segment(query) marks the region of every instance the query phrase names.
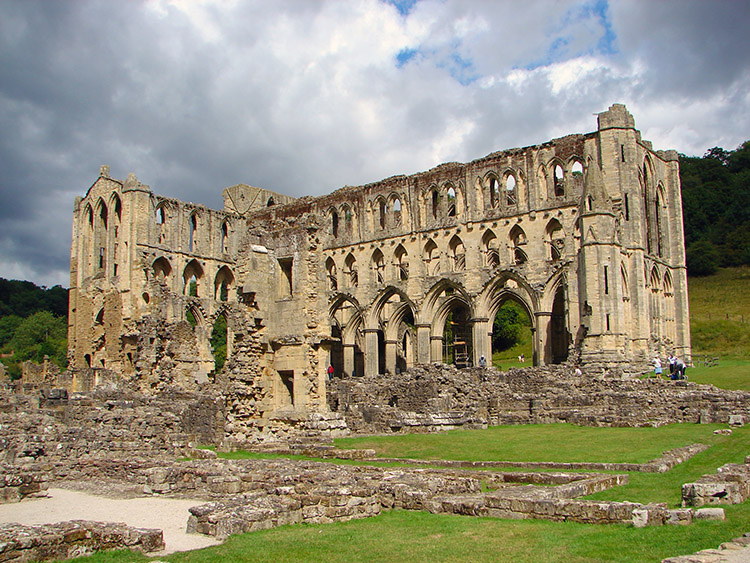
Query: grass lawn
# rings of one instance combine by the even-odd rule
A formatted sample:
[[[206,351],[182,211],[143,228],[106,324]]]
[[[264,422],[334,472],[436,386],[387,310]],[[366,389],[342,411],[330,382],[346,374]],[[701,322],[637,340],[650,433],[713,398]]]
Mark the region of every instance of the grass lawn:
[[[690,381],[703,384],[711,384],[723,389],[746,390],[750,390],[750,359],[721,359],[719,365],[714,367],[704,367],[702,366],[688,369],[686,373]]]
[[[664,451],[698,442],[711,444],[718,438],[712,432],[721,425],[671,425],[658,428],[608,428],[585,427],[568,424],[538,424],[518,426],[496,426],[481,430],[454,430],[442,433],[390,435],[336,439],[337,447],[352,449],[373,448],[380,457],[482,461],[628,462],[641,463],[660,457]]]
[[[432,514],[410,511],[391,511],[374,518],[326,525],[294,525],[232,537],[220,546],[159,558],[171,562],[294,562],[305,561],[349,563],[353,561],[384,562],[414,562],[433,561],[534,563],[543,562],[577,563],[616,562],[626,563],[657,562],[668,556],[691,553],[706,547],[715,547],[727,539],[741,535],[750,525],[750,510],[743,504],[728,511],[729,521],[696,523],[689,526],[670,526],[638,528],[618,525],[603,526],[528,520],[508,520]],[[127,552],[121,552],[105,559],[100,555],[94,556],[91,561],[118,563],[150,560]]]

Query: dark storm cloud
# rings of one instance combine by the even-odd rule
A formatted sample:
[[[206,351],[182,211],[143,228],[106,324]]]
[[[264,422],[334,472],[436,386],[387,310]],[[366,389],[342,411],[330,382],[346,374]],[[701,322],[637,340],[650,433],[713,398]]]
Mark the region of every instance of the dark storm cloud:
[[[67,283],[73,200],[93,183],[101,164],[110,164],[112,175],[123,180],[131,170],[157,193],[221,208],[221,189],[241,181],[294,195],[315,195],[397,174],[419,171],[449,160],[469,160],[499,149],[542,142],[558,135],[594,129],[594,114],[617,102],[625,102],[654,146],[696,154],[717,143],[731,148],[746,138],[748,127],[748,44],[742,24],[748,20],[747,5],[731,2],[623,2],[538,0],[522,4],[473,0],[386,2],[380,0],[247,2],[154,0],[150,2],[58,1],[0,2],[0,276],[27,278],[43,284]]]

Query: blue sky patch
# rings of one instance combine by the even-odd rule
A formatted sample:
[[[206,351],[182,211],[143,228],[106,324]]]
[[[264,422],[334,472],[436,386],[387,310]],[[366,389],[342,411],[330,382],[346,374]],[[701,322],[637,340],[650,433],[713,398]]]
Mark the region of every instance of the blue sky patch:
[[[608,0],[593,0],[581,6],[569,10],[562,19],[559,34],[550,44],[544,56],[523,66],[526,70],[531,70],[557,62],[584,55],[600,54],[605,55],[612,55],[618,53],[617,38],[612,26],[609,14],[609,5]],[[567,29],[582,20],[595,20],[603,30],[603,34],[596,44],[591,45],[581,51],[571,51],[572,37]]]
[[[418,52],[416,49],[404,48],[396,55],[396,65],[399,69],[415,57]]]
[[[418,0],[384,0],[386,4],[390,4],[397,8],[401,15],[408,16],[410,12]]]

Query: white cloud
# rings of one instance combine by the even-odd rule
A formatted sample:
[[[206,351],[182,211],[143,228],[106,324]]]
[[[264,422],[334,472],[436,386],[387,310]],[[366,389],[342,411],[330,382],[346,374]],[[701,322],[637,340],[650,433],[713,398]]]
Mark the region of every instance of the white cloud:
[[[449,160],[470,160],[496,150],[542,142],[556,136],[595,129],[595,114],[615,102],[627,103],[644,135],[657,146],[700,155],[710,146],[735,147],[747,137],[750,83],[749,42],[738,22],[746,20],[748,8],[740,3],[636,2],[604,4],[581,0],[540,0],[518,3],[477,0],[420,0],[405,17],[390,4],[377,0],[284,1],[156,0],[147,3],[121,2],[58,3],[33,0],[0,4],[0,126],[6,134],[0,140],[0,229],[3,254],[0,277],[23,271],[37,281],[66,275],[68,256],[58,241],[68,238],[73,193],[84,194],[103,162],[111,165],[113,175],[124,178],[131,170],[156,192],[219,207],[223,187],[243,181],[294,195],[326,193],[340,187],[423,170]],[[29,215],[26,229],[9,210],[45,209],[45,219]],[[400,67],[396,57],[408,49],[415,55]]]

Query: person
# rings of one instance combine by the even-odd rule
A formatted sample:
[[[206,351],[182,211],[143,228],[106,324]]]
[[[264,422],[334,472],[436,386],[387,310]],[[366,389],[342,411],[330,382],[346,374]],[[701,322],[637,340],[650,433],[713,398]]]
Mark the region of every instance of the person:
[[[652,361],[654,365],[654,372],[656,376],[660,378],[663,372],[662,367],[661,361],[658,357],[654,357]]]
[[[580,366],[576,366],[575,371],[575,375],[577,376],[581,376],[582,374],[582,369],[581,371]]]
[[[486,367],[486,357],[483,355],[481,355],[479,359],[479,367],[484,368]]]
[[[333,366],[329,364],[328,368],[327,369],[328,379],[330,380],[333,378],[334,370]]]
[[[675,377],[672,379],[686,379],[685,373],[686,369],[685,363],[679,358],[675,358]]]
[[[670,379],[675,379],[674,374],[676,357],[672,354],[670,354],[668,358],[669,368],[669,375]]]
[[[523,353],[520,355],[520,359],[521,363],[525,363],[525,354]]]

